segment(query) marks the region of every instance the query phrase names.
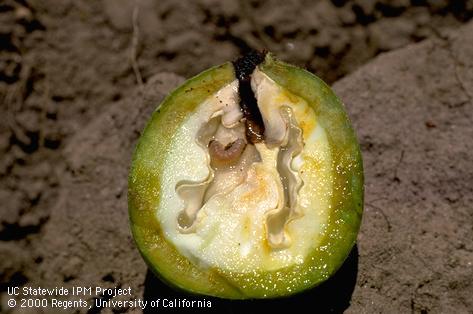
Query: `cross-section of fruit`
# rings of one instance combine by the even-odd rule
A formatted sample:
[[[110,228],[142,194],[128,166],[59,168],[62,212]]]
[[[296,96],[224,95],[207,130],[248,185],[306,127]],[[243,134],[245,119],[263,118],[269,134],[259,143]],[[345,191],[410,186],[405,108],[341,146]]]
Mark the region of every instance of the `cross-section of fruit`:
[[[265,298],[289,295],[313,287],[330,277],[341,265],[354,245],[361,220],[363,201],[363,178],[361,157],[356,138],[341,103],[326,84],[310,73],[276,60],[271,56],[254,52],[236,61],[209,70],[188,81],[169,95],[154,113],[139,141],[134,155],[129,182],[129,207],[132,231],[138,247],[152,270],[167,283],[190,292],[229,298]]]

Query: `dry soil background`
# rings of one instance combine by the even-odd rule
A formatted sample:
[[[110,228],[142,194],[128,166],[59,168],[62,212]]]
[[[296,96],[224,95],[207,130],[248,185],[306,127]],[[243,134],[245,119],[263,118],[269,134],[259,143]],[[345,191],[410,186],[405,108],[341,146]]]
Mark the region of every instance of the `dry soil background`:
[[[212,65],[233,59],[250,47],[267,48],[286,61],[307,67],[330,83],[335,82],[335,89],[346,104],[362,145],[366,175],[366,199],[365,214],[357,249],[336,278],[319,289],[292,299],[269,302],[243,303],[214,302],[218,312],[248,312],[267,309],[292,308],[306,302],[324,312],[362,312],[473,313],[473,190],[473,140],[473,24],[464,25],[473,15],[473,1],[416,0],[382,1],[359,0],[307,1],[137,1],[115,0],[94,1],[6,0],[0,3],[0,273],[1,311],[7,311],[5,288],[16,285],[66,285],[132,286],[136,297],[175,296],[148,273],[133,244],[128,227],[126,200],[126,178],[132,149],[148,116],[165,93],[183,79]],[[356,70],[381,53],[380,57]]]

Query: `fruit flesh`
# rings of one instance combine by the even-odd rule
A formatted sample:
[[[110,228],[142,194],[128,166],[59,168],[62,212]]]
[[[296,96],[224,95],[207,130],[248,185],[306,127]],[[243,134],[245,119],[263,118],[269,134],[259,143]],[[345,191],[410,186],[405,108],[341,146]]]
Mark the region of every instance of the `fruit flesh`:
[[[199,106],[184,122],[175,135],[170,151],[164,163],[164,180],[161,184],[164,197],[157,211],[157,218],[161,223],[166,239],[175,245],[179,252],[203,268],[213,267],[227,271],[245,273],[275,270],[301,263],[311,248],[317,245],[318,239],[327,217],[328,198],[331,188],[330,155],[325,133],[317,124],[312,109],[300,98],[289,94],[257,69],[254,76],[260,77],[256,94],[261,107],[275,112],[273,116],[278,117],[280,109],[286,108],[293,112],[296,119],[305,125],[305,147],[302,153],[285,162],[294,161],[296,176],[288,176],[306,182],[282,187],[278,162],[283,151],[279,146],[257,143],[248,158],[242,158],[242,164],[223,173],[209,168],[209,162],[205,144],[210,140],[196,141],[195,136],[202,129],[213,129],[206,124],[223,107],[234,107],[237,99],[235,81],[225,86]],[[176,215],[187,205],[195,222],[191,232],[179,232],[175,225]],[[299,217],[286,224],[292,212],[297,212]],[[299,193],[286,193],[291,187],[300,189]],[[285,205],[286,200],[295,203],[295,209]],[[283,126],[287,124],[281,120],[274,123]],[[275,140],[282,142],[284,134]],[[185,191],[180,185],[181,181],[185,183]],[[287,129],[273,126],[273,129]],[[214,193],[208,193],[215,186]],[[177,186],[177,193],[173,190]]]
[[[140,250],[150,265],[161,277],[179,287],[194,292],[230,298],[261,297],[273,297],[291,294],[317,284],[329,277],[341,264],[348,254],[355,240],[361,217],[362,195],[362,178],[361,159],[356,141],[340,102],[325,84],[310,74],[274,60],[269,57],[258,69],[287,94],[278,96],[299,100],[308,106],[300,111],[312,113],[315,118],[299,124],[307,142],[309,133],[326,139],[317,143],[316,148],[326,153],[318,152],[319,162],[305,163],[307,168],[304,172],[327,181],[328,197],[318,195],[317,199],[326,199],[327,203],[321,205],[322,210],[314,210],[316,202],[307,200],[310,213],[327,214],[313,227],[298,227],[294,230],[310,230],[314,236],[308,240],[306,249],[289,255],[294,259],[278,263],[273,258],[268,261],[260,256],[256,260],[261,264],[249,263],[226,267],[222,261],[229,258],[223,254],[219,257],[193,256],[184,250],[172,237],[165,221],[176,215],[166,216],[156,208],[166,208],[169,213],[172,204],[163,205],[163,195],[170,195],[174,186],[167,181],[172,167],[174,155],[170,153],[175,147],[179,134],[185,128],[181,128],[209,97],[234,81],[234,75],[230,64],[209,71],[186,84],[194,84],[193,91],[203,91],[200,97],[185,100],[185,91],[189,86],[182,87],[164,102],[160,112],[155,113],[143,135],[137,148],[130,177],[130,212],[134,236]],[[297,240],[289,249],[293,249],[305,241]],[[266,248],[270,255],[277,255],[282,253]],[[295,218],[287,227],[304,221]],[[292,107],[297,118],[297,105]],[[271,152],[264,152],[271,161]],[[159,134],[165,142],[155,139]],[[326,169],[326,173],[321,176],[320,169]],[[324,162],[328,163],[324,168],[319,165]],[[201,178],[207,174],[203,168]],[[192,147],[190,142],[182,147]],[[310,132],[311,127],[314,131],[318,127],[318,132]],[[183,234],[192,237],[196,234]],[[211,252],[219,249],[215,247]]]

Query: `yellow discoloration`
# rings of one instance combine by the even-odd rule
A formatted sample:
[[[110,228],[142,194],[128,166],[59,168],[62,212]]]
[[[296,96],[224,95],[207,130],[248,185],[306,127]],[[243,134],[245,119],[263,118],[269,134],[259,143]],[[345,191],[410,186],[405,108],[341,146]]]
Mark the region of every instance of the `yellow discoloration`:
[[[316,126],[316,117],[313,109],[305,103],[304,102],[303,110],[299,111],[297,107],[294,111],[299,124],[299,127],[302,129],[303,133],[303,137],[305,141],[312,132]]]
[[[251,239],[252,224],[250,215],[245,215],[243,218],[242,229],[242,233],[241,231],[242,236],[241,241],[237,243],[240,246]]]
[[[255,177],[257,184],[252,186],[252,189],[247,192],[240,197],[239,202],[244,203],[250,203],[254,204],[268,197],[269,193],[269,188],[266,179],[266,174],[264,168],[257,165],[254,169],[255,173]]]
[[[300,101],[300,98],[286,90],[281,90],[281,91],[277,97],[277,100],[286,104],[292,104],[296,103]]]
[[[303,132],[303,137],[305,141],[309,135],[314,129],[316,125],[316,118],[315,113],[312,107],[308,105],[306,101],[299,97],[285,90],[281,90],[275,99],[275,105],[279,106],[282,105],[290,105],[290,106],[294,113],[299,125]]]
[[[304,162],[302,167],[300,171],[303,175],[304,173],[307,175],[313,173],[319,173],[324,166],[324,161],[319,159],[320,158],[315,158],[311,156],[304,155],[303,158],[304,158]]]

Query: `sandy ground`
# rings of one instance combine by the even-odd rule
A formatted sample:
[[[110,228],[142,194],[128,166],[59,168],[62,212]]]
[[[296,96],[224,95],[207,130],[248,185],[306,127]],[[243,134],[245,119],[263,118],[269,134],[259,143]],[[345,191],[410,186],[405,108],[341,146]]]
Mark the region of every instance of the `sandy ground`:
[[[126,198],[126,179],[132,150],[147,118],[167,92],[183,80],[212,65],[233,59],[249,47],[268,48],[282,59],[309,68],[331,84],[346,104],[362,147],[366,179],[365,215],[357,247],[336,277],[317,289],[291,299],[255,302],[229,302],[213,300],[215,312],[254,312],[266,309],[291,309],[306,303],[324,312],[441,313],[473,313],[473,195],[472,147],[473,83],[473,24],[463,26],[472,16],[473,2],[411,1],[284,1],[284,5],[276,6],[276,1],[196,1],[190,2],[138,0],[135,7],[132,1],[5,1],[0,3],[0,100],[0,205],[0,311],[8,311],[6,287],[19,285],[132,287],[135,296],[149,300],[162,296],[182,296],[164,286],[149,273],[133,244],[128,226]]]

